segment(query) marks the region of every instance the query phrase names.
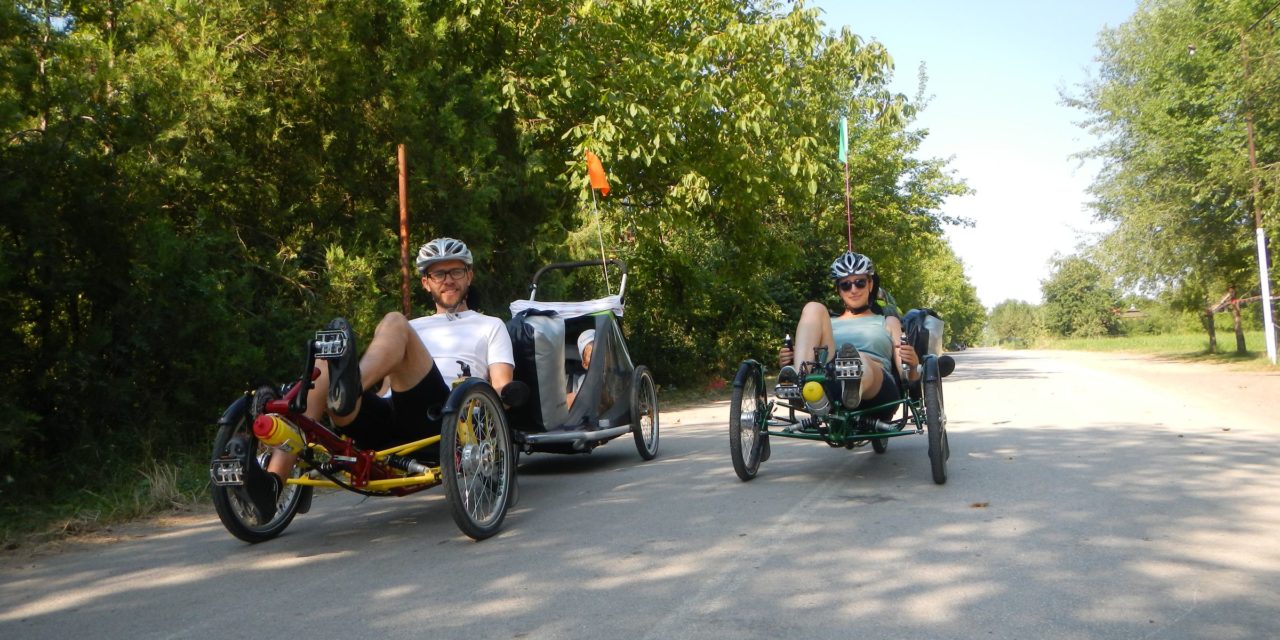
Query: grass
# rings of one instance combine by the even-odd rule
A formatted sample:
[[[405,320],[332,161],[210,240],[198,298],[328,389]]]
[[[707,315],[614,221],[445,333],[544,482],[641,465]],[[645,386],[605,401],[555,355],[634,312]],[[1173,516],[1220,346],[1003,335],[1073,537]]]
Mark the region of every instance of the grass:
[[[1235,349],[1235,334],[1230,331],[1218,331],[1218,353],[1208,353],[1208,336],[1204,333],[1130,336],[1091,338],[1044,338],[1035,344],[1035,348],[1086,351],[1143,353],[1190,362],[1210,362],[1236,365],[1249,369],[1273,369],[1267,358],[1263,331],[1245,331],[1246,346],[1250,349],[1244,354],[1236,354]]]
[[[696,406],[701,406],[712,402],[729,400],[732,392],[732,380],[713,378],[710,382],[699,385],[681,387],[663,386],[659,395],[659,411],[678,410]]]
[[[101,531],[114,525],[161,513],[186,510],[208,500],[208,482],[207,467],[194,459],[175,461],[150,461],[113,476],[102,475],[92,485],[64,491],[54,491],[37,499],[16,500],[11,487],[5,491],[12,500],[0,501],[0,550],[11,550],[26,547],[33,547],[75,536]]]

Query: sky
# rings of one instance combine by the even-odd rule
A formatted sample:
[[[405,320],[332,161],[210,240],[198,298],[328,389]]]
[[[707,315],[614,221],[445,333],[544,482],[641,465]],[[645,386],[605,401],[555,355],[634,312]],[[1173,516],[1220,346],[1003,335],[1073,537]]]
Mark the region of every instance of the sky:
[[[947,227],[945,231],[983,305],[989,308],[1007,299],[1041,303],[1040,283],[1049,276],[1054,253],[1066,255],[1107,227],[1094,221],[1087,192],[1099,165],[1070,157],[1094,146],[1097,141],[1078,124],[1087,114],[1060,104],[1062,91],[1079,96],[1079,86],[1096,76],[1097,35],[1103,27],[1117,27],[1133,15],[1135,0],[915,0],[908,2],[821,0],[807,4],[823,10],[821,20],[833,31],[845,26],[864,39],[882,42],[896,63],[892,90],[915,98],[919,65],[925,63],[928,79],[924,93],[932,98],[914,125],[930,131],[919,153],[923,157],[951,158],[949,167],[976,192],[946,201],[943,212],[973,220],[972,228]]]

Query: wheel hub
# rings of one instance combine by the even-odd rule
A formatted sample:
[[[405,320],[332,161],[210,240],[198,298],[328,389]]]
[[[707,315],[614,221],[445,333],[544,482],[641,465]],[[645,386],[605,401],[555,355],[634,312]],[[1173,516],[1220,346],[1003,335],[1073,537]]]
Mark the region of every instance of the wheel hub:
[[[485,442],[477,444],[468,444],[463,447],[461,458],[461,466],[464,472],[469,475],[479,474],[488,477],[492,477],[496,463],[494,455],[494,448],[492,443]]]

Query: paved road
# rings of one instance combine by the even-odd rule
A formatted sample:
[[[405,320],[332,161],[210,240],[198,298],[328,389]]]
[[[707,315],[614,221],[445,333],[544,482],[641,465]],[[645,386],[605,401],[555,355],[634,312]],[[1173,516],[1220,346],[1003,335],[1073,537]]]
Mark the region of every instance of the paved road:
[[[320,637],[565,638],[1280,638],[1280,377],[1119,356],[977,350],[957,354],[961,366],[946,385],[952,452],[947,485],[931,483],[924,437],[895,438],[885,456],[794,441],[778,442],[756,481],[739,483],[730,466],[726,435],[727,404],[664,414],[660,458],[642,464],[629,439],[616,440],[588,457],[533,456],[521,468],[522,496],[499,537],[475,544],[458,534],[439,490],[404,499],[361,499],[347,494],[320,495],[315,508],[275,541],[251,547],[231,538],[209,514],[122,532],[113,543],[83,544],[58,554],[6,558],[0,571],[0,638],[258,638],[282,628]]]

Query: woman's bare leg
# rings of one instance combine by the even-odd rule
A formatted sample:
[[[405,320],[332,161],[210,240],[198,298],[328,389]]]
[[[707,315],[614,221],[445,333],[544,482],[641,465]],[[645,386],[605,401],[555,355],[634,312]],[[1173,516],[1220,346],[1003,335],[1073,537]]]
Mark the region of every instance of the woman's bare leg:
[[[817,302],[809,302],[804,306],[796,331],[794,347],[795,360],[793,364],[799,371],[801,363],[814,360],[814,348],[821,346],[826,346],[828,351],[828,359],[834,355],[834,341],[830,315],[825,306]]]

